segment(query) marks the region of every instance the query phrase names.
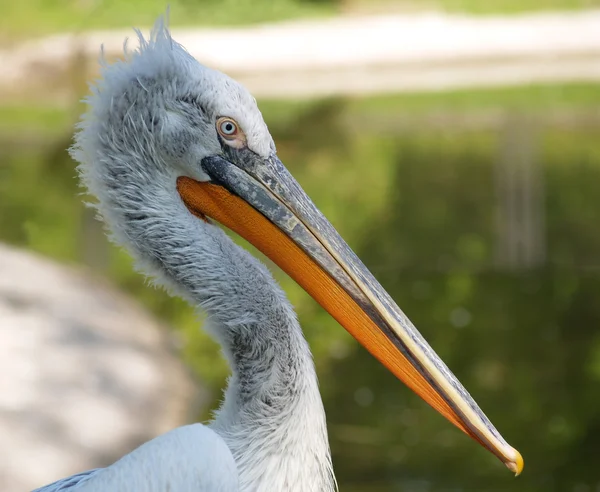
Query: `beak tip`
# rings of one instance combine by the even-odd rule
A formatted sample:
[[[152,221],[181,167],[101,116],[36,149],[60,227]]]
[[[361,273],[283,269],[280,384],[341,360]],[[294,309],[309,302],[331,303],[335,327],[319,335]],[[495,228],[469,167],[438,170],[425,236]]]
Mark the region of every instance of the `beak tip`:
[[[515,473],[515,477],[519,476],[523,469],[524,465],[524,461],[522,455],[518,451],[513,448],[514,456],[512,460],[506,462],[506,466],[513,472]]]

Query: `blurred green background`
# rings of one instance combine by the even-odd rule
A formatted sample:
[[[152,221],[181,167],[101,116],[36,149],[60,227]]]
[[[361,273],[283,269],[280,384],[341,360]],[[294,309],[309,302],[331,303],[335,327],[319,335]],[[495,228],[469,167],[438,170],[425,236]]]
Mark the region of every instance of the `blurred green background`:
[[[600,492],[600,330],[600,87],[592,83],[302,101],[258,101],[282,158],[304,188],[457,375],[505,437],[522,452],[527,466],[517,480],[493,457],[446,422],[378,364],[306,294],[267,260],[295,305],[315,356],[327,416],[336,474],[342,491],[550,491]],[[74,93],[72,107],[62,108],[52,104],[3,101],[0,111],[0,240],[34,250],[64,262],[84,265],[128,291],[185,337],[184,359],[212,392],[216,407],[228,370],[214,343],[201,330],[192,308],[146,285],[142,277],[132,271],[130,257],[107,243],[99,225],[82,205],[73,164],[66,153],[80,108]],[[2,43],[63,30],[148,25],[165,7],[154,0],[92,2],[38,1],[12,2],[3,8]],[[331,15],[373,7],[369,1],[236,0],[180,0],[171,2],[172,24],[216,25]],[[467,1],[445,0],[438,2],[379,2],[379,12],[399,5],[412,9],[435,7],[481,13],[507,13],[548,8],[579,9],[599,4],[582,0]]]

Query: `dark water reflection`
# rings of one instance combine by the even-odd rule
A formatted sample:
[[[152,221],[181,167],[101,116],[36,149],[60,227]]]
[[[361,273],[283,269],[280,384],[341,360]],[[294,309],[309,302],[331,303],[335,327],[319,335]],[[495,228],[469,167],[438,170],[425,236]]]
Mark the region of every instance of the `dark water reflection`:
[[[479,146],[480,136],[462,136],[449,142],[430,136],[399,141],[391,194],[383,213],[371,219],[357,252],[463,383],[502,433],[525,456],[525,473],[516,480],[476,445],[453,429],[413,395],[401,389],[395,379],[374,364],[366,352],[358,349],[333,366],[334,377],[325,382],[325,403],[331,425],[334,457],[343,490],[462,491],[491,490],[600,491],[600,215],[600,161],[584,153],[553,153],[553,145],[542,146],[530,162],[508,165],[508,185],[500,186],[498,168],[505,165],[495,145]],[[519,166],[539,167],[535,172],[520,172]]]
[[[359,120],[344,101],[329,101],[300,111],[292,118],[288,106],[264,111],[282,158],[309,193],[466,387],[510,443],[522,452],[526,462],[523,475],[516,480],[496,459],[437,415],[351,340],[315,303],[303,301],[289,281],[282,280],[297,308],[317,361],[338,479],[342,491],[466,492],[491,491],[600,492],[600,149],[599,126],[556,128],[546,124],[546,112],[508,118],[493,127],[460,129],[470,114],[458,111],[447,120],[456,123],[444,128],[423,123],[404,125],[400,132],[375,111],[378,126],[349,127],[345,122]],[[215,349],[199,331],[192,310],[145,286],[124,255],[107,248],[98,227],[83,211],[74,180],[73,164],[64,152],[71,130],[65,130],[64,137],[49,149],[30,145],[14,154],[3,153],[0,228],[1,238],[64,260],[93,263],[105,257],[99,269],[187,334],[186,359],[214,392],[216,406],[226,373]]]

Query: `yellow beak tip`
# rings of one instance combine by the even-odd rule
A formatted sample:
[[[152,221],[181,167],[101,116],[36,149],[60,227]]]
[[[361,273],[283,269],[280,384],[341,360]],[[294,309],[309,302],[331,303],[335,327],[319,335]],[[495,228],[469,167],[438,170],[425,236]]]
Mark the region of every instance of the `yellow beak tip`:
[[[514,453],[514,459],[506,463],[506,465],[511,471],[515,473],[515,477],[520,475],[523,469],[524,465],[524,461],[522,455],[518,451],[513,449]]]

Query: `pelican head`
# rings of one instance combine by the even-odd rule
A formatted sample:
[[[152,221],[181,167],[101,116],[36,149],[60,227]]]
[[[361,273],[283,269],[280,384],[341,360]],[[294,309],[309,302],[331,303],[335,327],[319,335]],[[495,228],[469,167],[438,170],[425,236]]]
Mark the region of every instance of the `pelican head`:
[[[509,469],[518,474],[524,465],[520,454],[505,441],[457,379],[321,213],[280,161],[272,138],[253,97],[245,88],[224,74],[201,65],[173,39],[160,21],[147,42],[140,35],[140,49],[106,69],[89,99],[91,110],[82,122],[72,153],[80,163],[80,172],[89,191],[98,197],[98,208],[117,242],[128,246],[145,270],[150,270],[162,282],[184,296],[199,299],[208,310],[223,310],[210,287],[199,287],[194,279],[210,277],[222,282],[228,274],[225,270],[218,275],[189,261],[186,252],[199,251],[205,257],[214,257],[223,245],[219,223],[244,237],[284,270],[316,300],[380,362],[448,420],[499,458]],[[226,293],[239,309],[226,308],[242,317],[245,292],[235,291],[235,281]],[[189,245],[190,230],[201,240]],[[230,333],[218,333],[221,339],[234,336]],[[162,251],[170,247],[169,256]]]

